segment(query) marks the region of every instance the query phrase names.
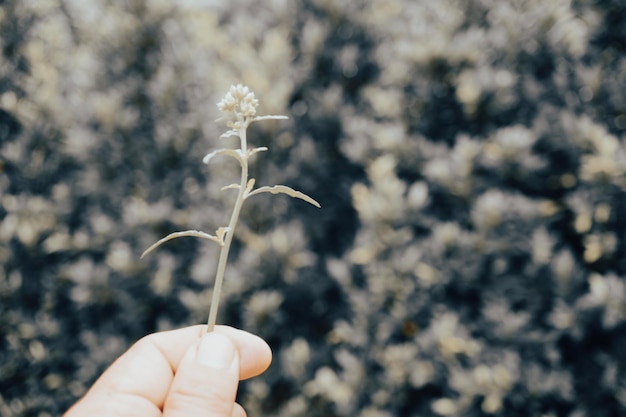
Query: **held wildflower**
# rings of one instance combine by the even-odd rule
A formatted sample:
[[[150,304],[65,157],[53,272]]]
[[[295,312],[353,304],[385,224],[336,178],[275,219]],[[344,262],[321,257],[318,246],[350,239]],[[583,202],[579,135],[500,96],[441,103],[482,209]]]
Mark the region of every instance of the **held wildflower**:
[[[267,147],[248,148],[247,139],[247,128],[253,122],[270,119],[287,119],[287,116],[277,115],[256,116],[256,109],[260,103],[248,87],[240,84],[230,87],[229,91],[217,105],[220,111],[225,113],[228,121],[227,125],[230,129],[220,136],[223,137],[237,136],[240,140],[240,145],[238,149],[218,149],[209,153],[202,159],[206,165],[214,156],[228,156],[237,160],[241,168],[241,175],[240,182],[223,187],[222,190],[231,189],[239,190],[228,225],[217,228],[214,235],[195,230],[190,230],[172,233],[158,241],[141,254],[142,258],[162,244],[176,238],[190,236],[211,240],[220,247],[220,251],[212,300],[207,325],[207,332],[213,331],[216,321],[224,275],[229,251],[241,209],[245,200],[254,195],[262,193],[282,194],[301,199],[319,208],[320,204],[309,196],[284,185],[264,186],[255,188],[255,178],[248,178],[248,164],[251,157],[259,152],[268,151]]]

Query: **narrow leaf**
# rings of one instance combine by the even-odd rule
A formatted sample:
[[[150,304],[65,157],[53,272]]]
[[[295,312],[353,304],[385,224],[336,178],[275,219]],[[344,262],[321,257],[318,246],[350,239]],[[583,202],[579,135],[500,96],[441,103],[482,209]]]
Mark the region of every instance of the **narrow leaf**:
[[[244,162],[241,151],[232,149],[218,149],[206,155],[203,159],[203,163],[207,164],[215,156],[220,155],[229,156],[237,159],[243,166]]]
[[[276,120],[283,120],[288,119],[288,117],[283,115],[267,115],[263,116],[259,116],[255,117],[251,120],[251,122],[258,121],[273,119]]]
[[[259,152],[266,151],[269,149],[266,147],[258,147],[247,151],[248,152],[248,156],[251,156]]]
[[[176,232],[172,233],[156,242],[156,243],[152,245],[142,253],[141,258],[145,257],[148,254],[164,243],[168,241],[176,238],[189,236],[207,239],[214,241],[221,246],[224,242],[219,237],[208,234],[207,233],[195,230],[187,230],[189,231]]]
[[[233,184],[228,185],[221,188],[221,191],[229,189],[239,189],[240,187],[240,185],[238,184],[233,183]]]
[[[231,129],[233,130],[229,130],[221,135],[220,134],[220,138],[226,138],[230,137],[235,136],[239,137],[239,133],[237,130]]]
[[[274,194],[279,194],[279,193],[288,195],[292,197],[301,199],[319,208],[321,208],[320,204],[317,201],[305,194],[283,185],[271,186],[273,187],[265,186],[259,188],[249,193],[247,197],[264,192],[268,192]]]

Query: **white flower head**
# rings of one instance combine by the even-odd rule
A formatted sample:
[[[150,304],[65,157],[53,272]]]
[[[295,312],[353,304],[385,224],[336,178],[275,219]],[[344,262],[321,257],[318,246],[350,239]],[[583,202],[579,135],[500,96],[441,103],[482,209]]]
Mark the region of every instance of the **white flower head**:
[[[256,107],[258,107],[259,103],[258,99],[256,99],[254,93],[250,91],[248,87],[241,84],[231,86],[228,92],[222,100],[217,105],[220,111],[221,111],[235,115],[237,119],[242,118],[254,117],[256,113]]]

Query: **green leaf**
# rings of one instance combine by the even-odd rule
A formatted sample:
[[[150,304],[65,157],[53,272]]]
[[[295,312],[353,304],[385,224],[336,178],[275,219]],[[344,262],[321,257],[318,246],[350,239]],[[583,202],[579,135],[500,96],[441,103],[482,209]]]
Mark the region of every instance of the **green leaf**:
[[[292,197],[301,199],[321,209],[321,205],[317,201],[305,194],[283,185],[277,185],[272,187],[264,186],[259,188],[249,193],[247,197],[264,192],[268,192],[274,194],[284,194],[288,195]]]

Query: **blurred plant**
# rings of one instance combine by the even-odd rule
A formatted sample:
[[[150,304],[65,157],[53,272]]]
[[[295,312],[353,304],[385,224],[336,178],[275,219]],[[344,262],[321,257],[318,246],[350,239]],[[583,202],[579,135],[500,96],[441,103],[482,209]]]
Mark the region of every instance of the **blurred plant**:
[[[256,116],[256,107],[260,104],[248,87],[240,84],[231,87],[228,93],[218,104],[219,110],[227,114],[228,119],[227,126],[231,129],[221,135],[221,139],[235,136],[240,138],[240,149],[218,149],[208,154],[202,159],[206,165],[214,157],[220,155],[232,157],[241,164],[241,180],[239,184],[233,184],[223,187],[222,190],[231,189],[238,189],[238,195],[230,219],[228,226],[218,228],[214,235],[195,230],[190,230],[172,233],[161,239],[147,249],[141,256],[142,258],[162,244],[170,240],[181,237],[190,236],[208,239],[220,245],[220,252],[207,328],[207,332],[211,332],[215,325],[227,260],[234,232],[243,203],[248,197],[265,192],[276,194],[285,194],[292,197],[301,199],[319,208],[319,203],[307,195],[284,185],[264,186],[254,189],[255,178],[248,178],[248,162],[249,158],[259,152],[268,151],[268,147],[259,147],[248,150],[247,139],[247,128],[252,122],[271,119],[287,119],[287,116],[277,115]]]

